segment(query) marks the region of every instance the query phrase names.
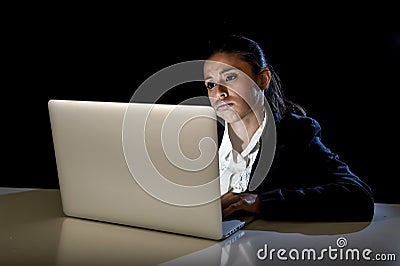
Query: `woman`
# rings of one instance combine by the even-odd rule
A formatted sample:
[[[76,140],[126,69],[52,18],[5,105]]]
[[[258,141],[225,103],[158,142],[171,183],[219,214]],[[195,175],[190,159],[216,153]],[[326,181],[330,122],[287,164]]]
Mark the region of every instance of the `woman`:
[[[263,51],[258,43],[243,36],[230,35],[212,43],[211,51],[204,65],[204,79],[210,101],[218,116],[224,120],[224,126],[219,133],[220,139],[219,150],[222,204],[223,216],[227,217],[239,214],[251,214],[267,219],[337,221],[366,221],[372,219],[374,212],[374,201],[370,187],[351,171],[346,163],[340,160],[338,155],[325,146],[321,140],[321,127],[315,119],[308,117],[301,107],[284,98],[278,77],[267,61]],[[254,190],[250,191],[249,186],[257,164],[267,164],[268,162],[260,161],[260,147],[270,141],[265,133],[266,124],[274,122],[276,127],[276,147],[272,162],[261,184]],[[272,116],[267,115],[265,104],[269,104]]]

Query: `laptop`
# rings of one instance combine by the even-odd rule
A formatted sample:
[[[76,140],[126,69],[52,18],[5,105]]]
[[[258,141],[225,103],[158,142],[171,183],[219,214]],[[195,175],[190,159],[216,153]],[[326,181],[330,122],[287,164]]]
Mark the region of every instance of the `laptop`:
[[[241,229],[246,224],[246,219],[223,220],[221,211],[216,118],[215,112],[211,106],[87,101],[51,99],[48,103],[50,121],[63,211],[66,216],[137,227],[215,240],[224,239]]]

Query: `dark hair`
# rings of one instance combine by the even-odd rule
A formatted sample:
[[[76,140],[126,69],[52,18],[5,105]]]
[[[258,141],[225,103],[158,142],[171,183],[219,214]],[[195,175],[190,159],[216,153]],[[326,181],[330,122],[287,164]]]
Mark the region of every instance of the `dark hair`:
[[[209,44],[208,58],[217,53],[225,53],[236,54],[243,60],[250,64],[254,73],[258,73],[263,68],[268,68],[271,73],[271,80],[269,85],[264,94],[273,112],[283,115],[288,112],[293,112],[305,115],[306,113],[304,109],[299,105],[285,98],[281,86],[281,82],[279,77],[273,68],[266,59],[264,52],[259,44],[255,41],[247,37],[239,35],[230,34],[221,36],[210,41]]]

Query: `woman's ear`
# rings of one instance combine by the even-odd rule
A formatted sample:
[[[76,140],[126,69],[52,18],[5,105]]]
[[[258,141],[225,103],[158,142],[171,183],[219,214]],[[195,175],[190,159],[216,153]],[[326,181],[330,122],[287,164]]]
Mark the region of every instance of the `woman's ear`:
[[[262,68],[258,75],[258,80],[257,78],[258,84],[259,88],[264,91],[265,90],[268,88],[271,78],[271,71],[267,68]]]

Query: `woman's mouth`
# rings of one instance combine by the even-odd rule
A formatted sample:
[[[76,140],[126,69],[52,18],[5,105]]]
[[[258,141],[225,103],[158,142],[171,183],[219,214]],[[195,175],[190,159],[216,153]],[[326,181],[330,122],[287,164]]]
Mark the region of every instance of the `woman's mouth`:
[[[232,109],[233,103],[231,102],[219,102],[216,107],[216,111],[224,111],[230,109],[228,110]]]

